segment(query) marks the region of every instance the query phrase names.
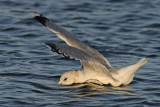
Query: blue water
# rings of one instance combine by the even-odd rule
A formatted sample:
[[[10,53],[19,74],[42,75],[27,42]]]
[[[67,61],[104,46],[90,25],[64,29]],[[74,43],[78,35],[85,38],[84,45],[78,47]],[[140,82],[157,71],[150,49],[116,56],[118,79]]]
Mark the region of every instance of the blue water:
[[[0,76],[0,107],[38,107],[42,106],[46,107],[65,106],[102,106],[109,107],[113,106],[126,107],[143,107],[160,106],[160,11],[160,0],[82,0],[30,0],[1,0],[0,3]],[[137,71],[133,82],[127,86],[117,88],[102,86],[88,86],[80,84],[69,86],[61,86],[56,84],[63,73],[69,70],[79,69],[81,67],[79,61],[70,60],[63,58],[61,58],[62,56],[52,52],[42,44],[46,42],[60,43],[63,42],[59,39],[51,32],[32,18],[32,16],[26,11],[30,10],[37,11],[52,19],[56,23],[64,27],[64,28],[77,35],[80,40],[86,43],[90,46],[96,49],[101,53],[109,60],[113,67],[118,68],[136,63],[141,57],[147,57],[150,61]]]

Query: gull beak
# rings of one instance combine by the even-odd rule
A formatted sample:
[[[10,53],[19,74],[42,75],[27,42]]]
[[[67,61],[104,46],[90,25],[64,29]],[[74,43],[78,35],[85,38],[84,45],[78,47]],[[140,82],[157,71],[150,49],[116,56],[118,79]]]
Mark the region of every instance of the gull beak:
[[[61,83],[59,82],[57,83],[55,84],[57,85],[61,85]]]

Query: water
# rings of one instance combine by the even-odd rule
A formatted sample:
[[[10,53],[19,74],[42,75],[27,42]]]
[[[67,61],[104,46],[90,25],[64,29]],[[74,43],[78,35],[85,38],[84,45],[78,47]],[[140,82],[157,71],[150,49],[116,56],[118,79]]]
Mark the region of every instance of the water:
[[[47,107],[60,106],[121,106],[119,107],[130,106],[135,107],[160,106],[160,71],[160,25],[160,12],[159,14],[160,6],[160,0],[104,0],[98,1],[89,0],[85,1],[67,0],[29,0],[0,0],[0,15],[1,13],[0,22],[1,26],[0,33],[0,107],[22,107],[47,106]],[[136,74],[132,83],[125,87],[116,88],[103,86],[87,86],[80,84],[69,86],[62,86],[56,85],[61,75],[68,70],[79,69],[80,65],[79,61],[65,59],[55,53],[52,52],[42,44],[46,42],[62,43],[55,35],[33,19],[28,10],[31,10],[39,12],[52,19],[58,24],[75,34],[84,42],[96,49],[108,59],[115,68],[118,68],[133,64],[142,57],[147,57],[150,61],[140,69]]]

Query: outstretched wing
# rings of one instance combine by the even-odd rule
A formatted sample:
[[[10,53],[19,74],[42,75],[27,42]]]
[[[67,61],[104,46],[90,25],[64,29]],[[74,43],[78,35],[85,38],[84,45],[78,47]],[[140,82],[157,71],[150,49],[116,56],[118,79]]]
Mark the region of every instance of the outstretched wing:
[[[35,19],[45,26],[50,30],[56,34],[59,38],[65,41],[68,45],[79,49],[82,50],[87,53],[93,57],[94,57],[95,60],[97,60],[104,65],[109,69],[112,68],[110,64],[104,56],[94,49],[83,43],[79,40],[77,39],[75,35],[69,32],[57,25],[49,19],[43,16],[43,15],[36,12],[31,12]]]
[[[73,47],[66,45],[58,44],[48,43],[44,43],[49,47],[50,47],[52,51],[57,52],[59,54],[63,54],[63,56],[68,58],[73,59],[80,60],[80,62],[81,62],[85,73],[96,73],[96,74],[108,77],[112,80],[114,81],[118,81],[115,78],[114,79],[110,73],[103,64],[99,63],[99,61],[95,60],[91,55],[81,50],[74,47]]]

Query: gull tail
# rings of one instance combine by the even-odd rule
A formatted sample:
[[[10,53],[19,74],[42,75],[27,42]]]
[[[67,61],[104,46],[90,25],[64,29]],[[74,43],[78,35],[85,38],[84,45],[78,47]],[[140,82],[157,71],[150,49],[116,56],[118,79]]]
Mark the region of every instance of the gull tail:
[[[122,68],[117,71],[116,70],[117,74],[113,74],[113,78],[114,77],[118,80],[120,81],[119,84],[123,84],[126,85],[130,83],[131,82],[132,82],[135,72],[142,66],[146,63],[147,63],[148,59],[147,58],[143,58],[141,59],[135,64]]]
[[[136,65],[140,67],[147,63],[148,59],[147,58],[143,58],[139,60],[136,64]]]
[[[147,63],[148,59],[146,58],[142,58],[135,64],[128,67],[132,69],[131,72],[133,70],[135,72],[142,66]]]
[[[141,58],[137,63],[126,67],[122,68],[116,72],[119,72],[117,73],[124,74],[131,75],[135,73],[138,69],[146,63],[147,63],[148,59],[146,58]]]

